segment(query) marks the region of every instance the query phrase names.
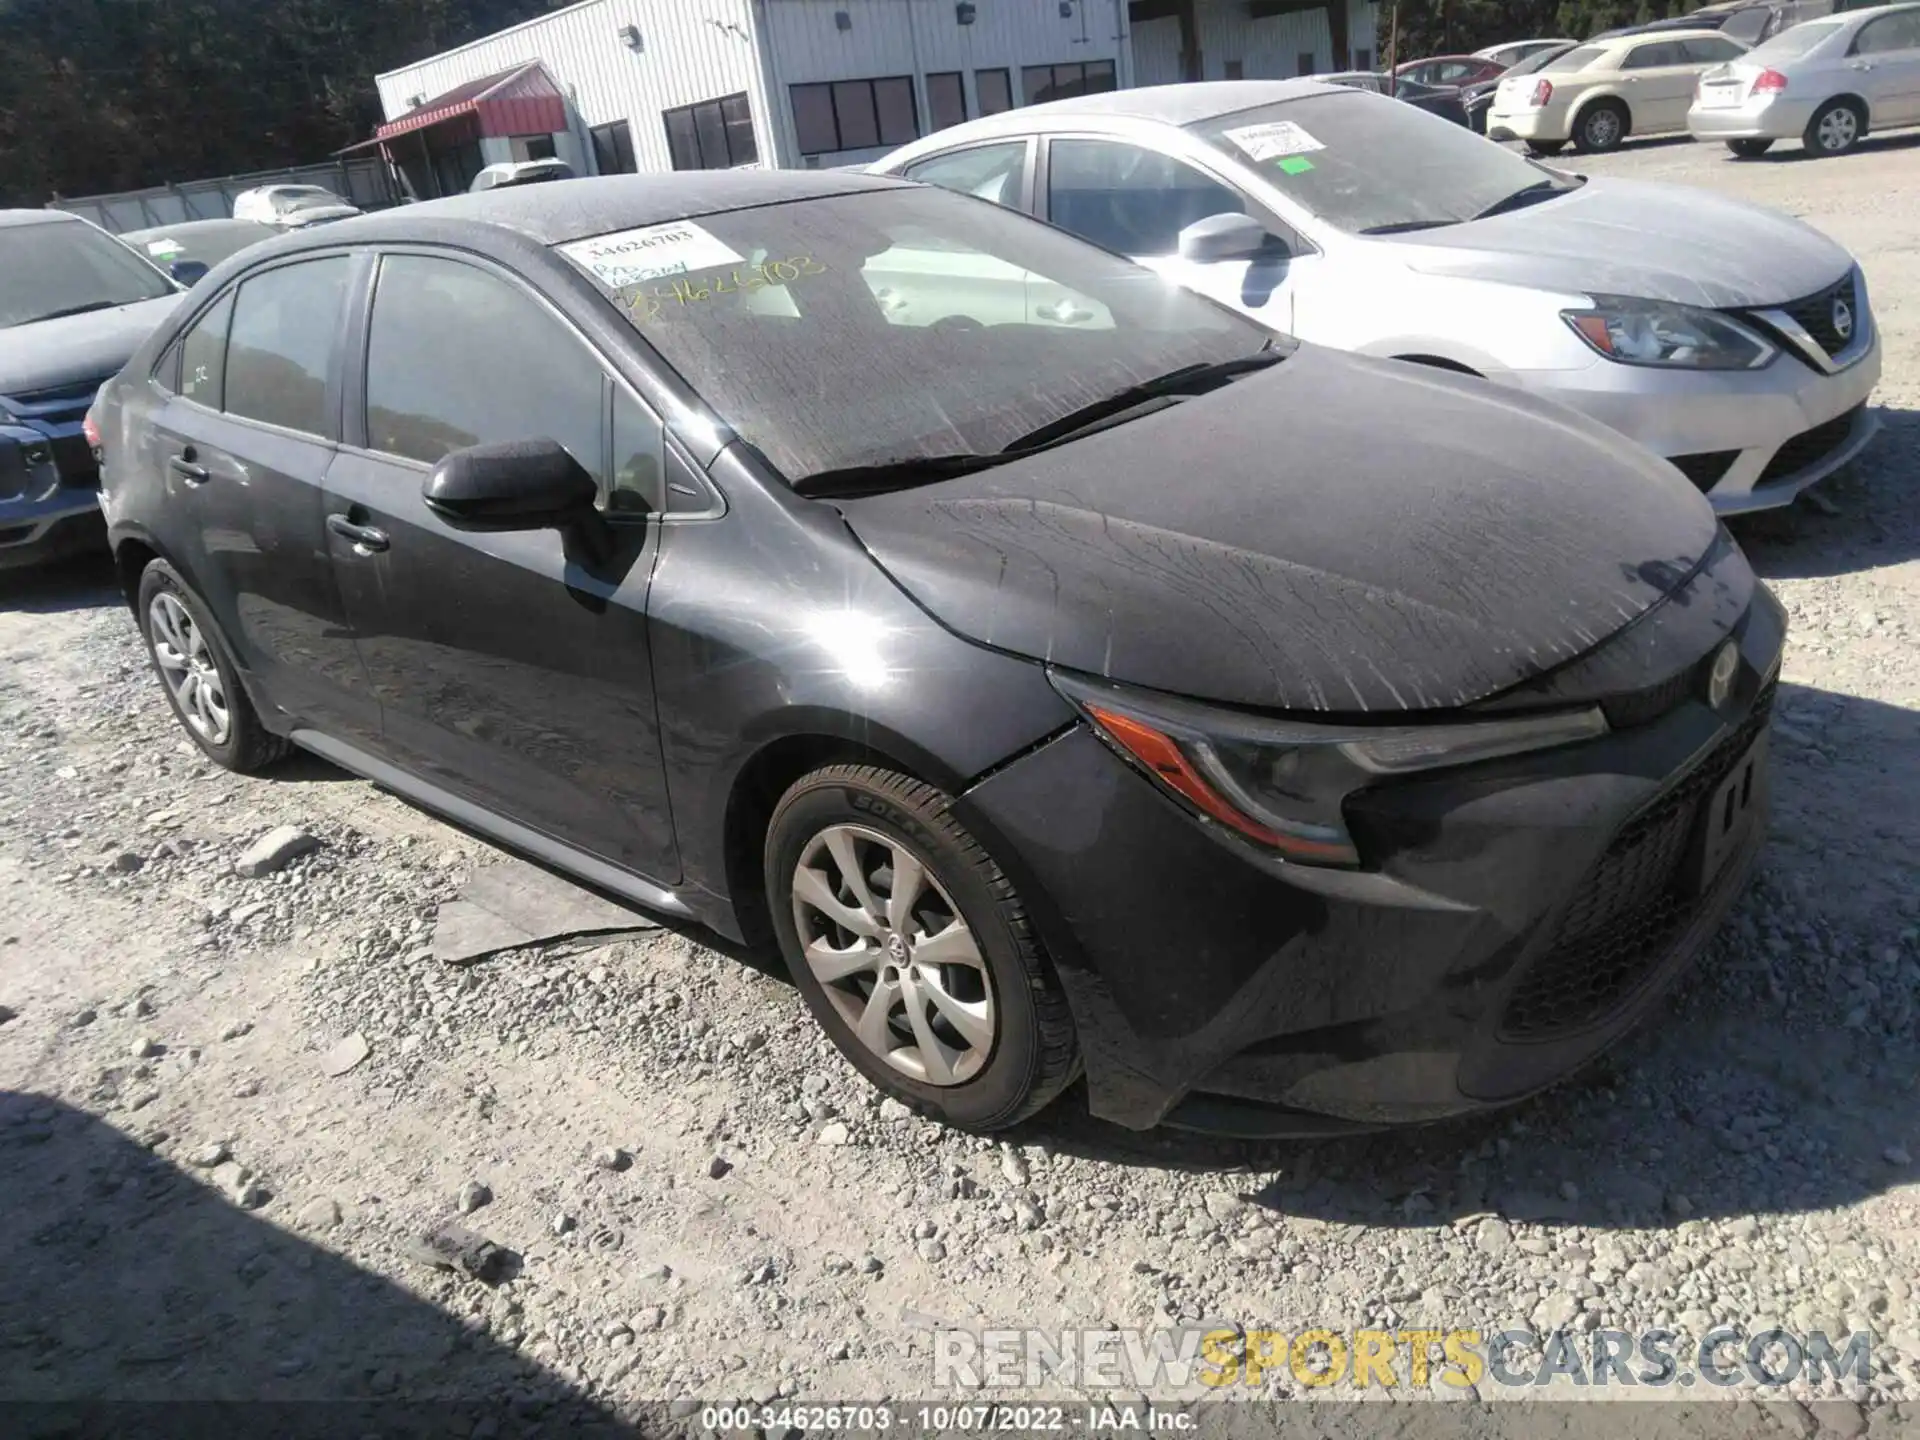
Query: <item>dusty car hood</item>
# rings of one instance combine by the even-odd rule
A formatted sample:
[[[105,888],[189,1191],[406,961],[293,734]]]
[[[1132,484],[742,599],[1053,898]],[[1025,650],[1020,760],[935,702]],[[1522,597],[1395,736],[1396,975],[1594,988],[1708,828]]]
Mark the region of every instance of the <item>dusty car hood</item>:
[[[120,307],[0,329],[0,395],[26,393],[108,378],[117,372],[181,298],[178,294]]]
[[[1571,292],[1600,292],[1720,308],[1778,304],[1803,298],[1839,280],[1854,262],[1845,249],[1810,226],[1779,212],[1693,188],[1656,183],[1596,178],[1560,198],[1483,221],[1396,236],[1386,241],[1413,270]]]
[[[1021,461],[909,491],[833,502],[875,559],[938,620],[978,642],[1087,673],[1195,697],[1293,710],[1364,712],[1456,707],[1489,697],[1584,653],[1662,601],[1697,567],[1718,533],[1708,504],[1669,466],[1573,412],[1448,373],[1305,346],[1274,370]]]

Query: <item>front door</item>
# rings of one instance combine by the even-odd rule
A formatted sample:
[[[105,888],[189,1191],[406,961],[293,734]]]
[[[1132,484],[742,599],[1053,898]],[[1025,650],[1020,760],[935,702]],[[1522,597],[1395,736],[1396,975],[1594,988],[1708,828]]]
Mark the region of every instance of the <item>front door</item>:
[[[1875,129],[1920,122],[1920,10],[1900,10],[1864,24],[1856,36],[1848,62],[1858,85],[1870,103],[1870,123]]]
[[[352,262],[345,254],[297,261],[256,273],[207,308],[178,344],[178,370],[169,374],[171,397],[156,417],[156,436],[170,505],[191,521],[176,528],[192,538],[182,562],[244,669],[261,681],[267,696],[301,723],[365,743],[380,733],[379,708],[356,650],[328,563],[322,484],[337,451],[340,333]]]
[[[664,885],[680,878],[665,794],[645,611],[662,507],[663,428],[561,317],[516,280],[478,264],[437,255],[401,252],[380,258],[366,338],[364,387],[350,387],[349,446],[327,476],[326,508],[336,575],[364,660],[383,707],[385,756],[404,770],[529,827]],[[487,533],[457,528],[428,509],[421,488],[433,465],[452,450],[474,444],[545,438],[563,444],[601,483],[604,548],[552,529]]]
[[[1133,259],[1178,284],[1240,310],[1277,330],[1294,331],[1294,288],[1304,269],[1300,247],[1277,240],[1273,252],[1254,259],[1196,263],[1179,255],[1179,233],[1185,226],[1218,213],[1250,213],[1251,206],[1236,190],[1184,160],[1131,142],[1093,137],[1061,137],[1048,143],[1042,183],[1046,217],[1054,224]]]

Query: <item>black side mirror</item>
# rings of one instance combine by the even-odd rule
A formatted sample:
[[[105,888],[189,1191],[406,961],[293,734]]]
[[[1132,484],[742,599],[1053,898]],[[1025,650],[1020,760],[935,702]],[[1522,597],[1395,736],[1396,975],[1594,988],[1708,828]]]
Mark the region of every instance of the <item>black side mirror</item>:
[[[423,483],[423,498],[431,511],[450,522],[467,529],[509,531],[569,526],[593,514],[598,491],[595,480],[565,448],[550,438],[478,445],[454,451],[441,460]]]
[[[1183,228],[1178,234],[1178,250],[1182,258],[1201,263],[1211,263],[1232,260],[1251,259],[1264,253],[1275,243],[1275,237],[1257,220],[1246,214],[1227,212],[1206,217]]]
[[[195,285],[209,273],[210,267],[207,263],[191,259],[173,261],[168,268],[168,273],[179,283],[190,288]]]

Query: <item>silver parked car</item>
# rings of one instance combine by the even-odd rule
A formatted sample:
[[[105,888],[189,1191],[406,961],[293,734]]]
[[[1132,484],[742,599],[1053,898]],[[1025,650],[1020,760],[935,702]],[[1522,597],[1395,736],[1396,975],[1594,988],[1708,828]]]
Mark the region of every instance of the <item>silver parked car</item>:
[[[1777,507],[1848,460],[1869,441],[1878,421],[1866,403],[1881,368],[1863,277],[1844,248],[1792,217],[1704,191],[1558,172],[1414,108],[1369,92],[1295,80],[1203,83],[1118,91],[1017,109],[937,132],[872,166],[1024,209],[1307,341],[1474,374],[1575,406],[1673,461],[1722,513]]]
[[[1723,140],[1738,157],[1757,157],[1779,140],[1800,140],[1810,155],[1833,156],[1849,152],[1867,132],[1920,124],[1920,4],[1900,4],[1864,9],[1803,23],[1784,31],[1737,60],[1704,73],[1687,117],[1690,134],[1701,140]]]

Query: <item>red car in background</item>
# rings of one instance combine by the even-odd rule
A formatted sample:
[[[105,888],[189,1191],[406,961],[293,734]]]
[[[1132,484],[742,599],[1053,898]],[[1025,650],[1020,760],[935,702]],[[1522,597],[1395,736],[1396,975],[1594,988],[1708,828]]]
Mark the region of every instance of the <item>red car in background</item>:
[[[1413,81],[1423,85],[1442,87],[1460,87],[1495,78],[1508,67],[1500,62],[1475,55],[1452,55],[1426,58],[1405,62],[1395,67],[1394,72],[1396,79]]]

